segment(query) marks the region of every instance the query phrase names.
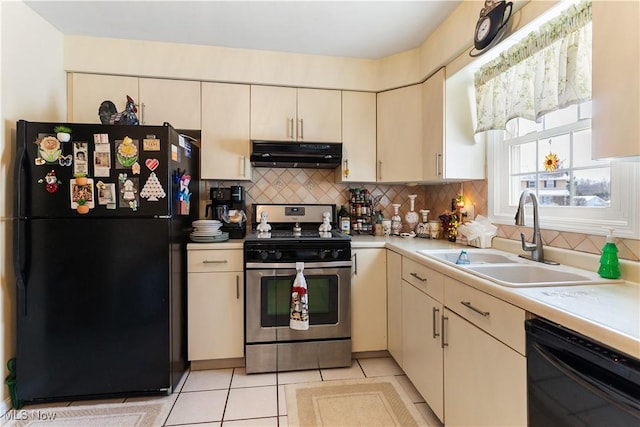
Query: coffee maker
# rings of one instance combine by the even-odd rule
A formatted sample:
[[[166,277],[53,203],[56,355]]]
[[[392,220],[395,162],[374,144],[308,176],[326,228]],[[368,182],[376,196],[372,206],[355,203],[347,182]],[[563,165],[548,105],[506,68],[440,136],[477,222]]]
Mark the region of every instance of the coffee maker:
[[[221,221],[223,224],[221,228],[222,232],[228,232],[231,239],[241,239],[245,237],[246,233],[246,208],[244,187],[240,186],[233,186],[229,187],[218,187],[210,189],[210,195],[211,203],[206,206],[205,217]]]

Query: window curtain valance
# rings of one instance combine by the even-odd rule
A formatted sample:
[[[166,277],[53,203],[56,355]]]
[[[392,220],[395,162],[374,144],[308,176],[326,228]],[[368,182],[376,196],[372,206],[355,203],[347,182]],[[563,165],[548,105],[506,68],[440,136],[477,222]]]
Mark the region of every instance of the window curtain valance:
[[[475,74],[475,83],[477,118],[476,133],[491,130],[504,130],[508,121],[517,117],[536,121],[545,114],[570,105],[591,100],[591,2],[587,1],[571,7],[558,16],[481,68]]]

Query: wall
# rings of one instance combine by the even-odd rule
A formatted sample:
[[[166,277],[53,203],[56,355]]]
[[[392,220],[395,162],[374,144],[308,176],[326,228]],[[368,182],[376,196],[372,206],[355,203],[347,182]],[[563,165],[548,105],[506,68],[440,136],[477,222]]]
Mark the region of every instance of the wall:
[[[20,119],[35,121],[62,121],[66,116],[66,74],[62,65],[63,45],[63,37],[57,30],[21,2],[0,1],[1,43],[1,60],[0,65],[2,78],[0,96],[0,168],[4,177],[0,189],[0,272],[0,362],[3,366],[4,378],[8,373],[4,368],[7,360],[15,356],[16,319],[15,315],[15,285],[12,261],[12,218],[14,190],[13,167],[16,121]],[[7,387],[2,384],[0,396],[0,415],[9,406],[9,395]]]

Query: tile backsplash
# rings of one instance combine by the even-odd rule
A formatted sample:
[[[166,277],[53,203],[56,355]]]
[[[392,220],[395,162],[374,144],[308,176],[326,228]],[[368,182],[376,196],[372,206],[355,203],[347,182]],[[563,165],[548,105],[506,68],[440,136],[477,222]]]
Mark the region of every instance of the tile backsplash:
[[[249,216],[254,203],[320,203],[340,205],[348,205],[349,188],[367,188],[378,203],[374,208],[382,210],[385,218],[390,218],[393,213],[392,203],[401,203],[400,214],[403,218],[409,210],[409,195],[416,194],[415,208],[416,212],[422,209],[430,210],[429,219],[434,219],[446,210],[451,209],[451,201],[462,191],[467,209],[472,208],[475,215],[487,215],[487,181],[468,181],[461,183],[451,183],[413,186],[377,184],[344,184],[335,182],[334,170],[312,169],[254,168],[252,182],[218,181],[204,181],[202,199],[204,204],[208,199],[209,187],[216,186],[244,185]],[[546,230],[542,230],[542,237],[545,245],[585,252],[599,254],[605,242],[604,236]],[[640,240],[628,239],[618,239],[619,258],[640,261]],[[499,237],[520,241],[520,232],[524,233],[527,239],[531,238],[532,229],[528,227],[520,227],[509,225],[497,225]],[[204,207],[201,210],[204,215]]]

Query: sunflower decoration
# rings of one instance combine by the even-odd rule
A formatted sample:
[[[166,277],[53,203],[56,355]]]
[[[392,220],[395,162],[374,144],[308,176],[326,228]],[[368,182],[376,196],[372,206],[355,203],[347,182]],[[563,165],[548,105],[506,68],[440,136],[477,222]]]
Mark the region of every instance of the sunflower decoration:
[[[560,161],[557,155],[550,150],[548,154],[545,156],[544,163],[544,169],[547,171],[554,171],[558,169]],[[551,140],[549,140],[549,145],[551,145]]]

